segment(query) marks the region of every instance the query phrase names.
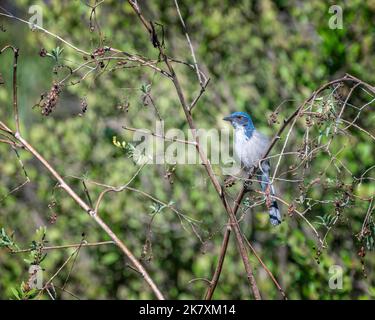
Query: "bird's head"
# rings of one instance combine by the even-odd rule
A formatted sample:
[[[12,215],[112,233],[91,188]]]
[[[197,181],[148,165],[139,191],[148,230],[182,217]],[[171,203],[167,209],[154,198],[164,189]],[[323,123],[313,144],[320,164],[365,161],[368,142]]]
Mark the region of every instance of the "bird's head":
[[[224,118],[222,120],[229,121],[236,130],[239,129],[244,129],[247,136],[250,137],[255,129],[251,118],[247,113],[243,112],[235,112]]]

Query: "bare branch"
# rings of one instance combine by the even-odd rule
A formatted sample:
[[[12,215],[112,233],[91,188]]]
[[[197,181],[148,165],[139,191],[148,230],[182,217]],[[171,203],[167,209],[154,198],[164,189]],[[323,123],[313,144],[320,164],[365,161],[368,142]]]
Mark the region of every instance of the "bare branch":
[[[111,244],[115,244],[115,242],[113,241],[104,241],[100,242],[93,242],[91,243],[85,242],[77,244],[64,245],[56,246],[50,246],[42,247],[41,250],[44,251],[56,250],[69,248],[86,247],[94,247],[98,246]],[[11,253],[17,254],[20,253],[26,253],[31,251],[35,249],[30,248],[28,249],[24,249],[11,251]]]
[[[187,28],[181,14],[178,2],[179,1],[175,0],[174,1],[178,15],[180,19],[182,27],[186,37],[188,44],[190,48],[191,54],[194,64],[196,73],[198,78],[199,83],[203,89],[203,87],[206,87],[207,83],[207,82],[204,84],[201,78],[200,70],[199,70],[198,66],[197,61],[192,43],[190,39],[190,37],[187,31]]]
[[[136,258],[133,254],[117,236],[109,227],[84,200],[81,199],[76,193],[65,181],[50,164],[50,163],[33,148],[17,131],[14,136],[37,160],[41,162],[44,166],[54,177],[59,183],[61,188],[65,190],[74,201],[87,213],[92,217],[95,221],[110,237],[123,252],[127,256],[137,269],[159,299],[163,300],[164,297],[158,288],[142,265]]]
[[[153,29],[143,16],[138,5],[135,1],[127,0],[133,8],[143,24],[152,37],[154,46],[158,49],[161,57],[167,67],[172,78],[173,83],[190,129],[192,129],[193,137],[196,142],[196,148],[208,175],[215,189],[218,194],[229,217],[231,225],[235,233],[237,246],[243,261],[249,283],[255,299],[261,299],[261,297],[247,253],[245,245],[241,231],[235,215],[225,196],[222,187],[219,182],[205,153],[199,143],[199,138],[196,133],[196,128],[178,78],[163,48],[157,39],[157,35],[153,33]]]

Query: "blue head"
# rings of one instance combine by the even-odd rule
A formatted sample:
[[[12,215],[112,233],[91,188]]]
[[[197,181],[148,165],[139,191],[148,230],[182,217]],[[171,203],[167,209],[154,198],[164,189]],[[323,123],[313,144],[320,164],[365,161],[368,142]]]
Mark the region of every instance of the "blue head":
[[[251,137],[255,129],[251,117],[247,113],[243,112],[234,112],[228,116],[223,118],[223,120],[231,122],[232,125],[236,130],[244,128],[246,136],[249,138]]]

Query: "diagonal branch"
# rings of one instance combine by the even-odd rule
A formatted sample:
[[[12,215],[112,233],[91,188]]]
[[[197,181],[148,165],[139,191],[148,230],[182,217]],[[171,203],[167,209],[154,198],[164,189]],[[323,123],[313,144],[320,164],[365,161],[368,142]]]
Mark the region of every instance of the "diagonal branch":
[[[343,77],[324,84],[310,95],[288,118],[284,120],[283,124],[277,133],[271,141],[268,149],[262,159],[266,159],[286,128],[288,126],[307,104],[315,100],[316,96],[324,90],[333,85],[338,83],[345,82],[352,82],[359,83],[374,93],[375,93],[375,88],[372,86],[348,74]],[[230,237],[231,229],[227,228],[223,238],[219,256],[215,270],[212,278],[211,283],[206,293],[206,299],[211,299],[216,288],[221,272],[227,250],[228,242]],[[246,190],[243,186],[236,198],[234,205],[233,212],[236,214],[246,192]],[[254,169],[253,172],[249,175],[248,179],[251,179],[255,171]],[[255,253],[252,247],[250,248],[255,255]],[[321,243],[320,237],[318,235],[318,239]],[[264,160],[261,160],[260,163]]]
[[[205,169],[229,217],[231,227],[233,228],[235,234],[237,246],[243,262],[246,271],[247,277],[255,299],[260,300],[261,296],[253,273],[253,270],[248,257],[244,240],[236,217],[227,199],[220,183],[215,175],[209,160],[200,145],[195,124],[191,114],[189,106],[186,101],[183,91],[178,78],[162,46],[158,40],[150,22],[149,24],[142,14],[140,9],[136,2],[137,1],[128,0],[129,3],[133,8],[147,30],[151,35],[154,46],[159,50],[160,56],[166,65],[172,78],[173,83],[188,124],[193,133],[193,137],[196,142],[196,148]]]
[[[112,244],[116,244],[112,241],[102,241],[100,242],[94,242],[90,243],[88,242],[84,242],[77,244],[62,245],[54,246],[46,246],[41,248],[42,251],[56,250],[69,248],[86,247],[94,247],[98,246]],[[14,250],[10,253],[16,254],[29,252],[35,250],[31,248],[26,249]]]
[[[96,213],[82,198],[78,196],[74,190],[70,187],[60,175],[43,156],[36,151],[17,131],[14,135],[15,138],[50,172],[59,183],[61,188],[66,191],[71,198],[86,212],[91,216],[94,220],[109,236],[130,260],[139,272],[155,294],[159,300],[164,300],[164,297],[143,266],[137,259],[134,255],[127,247],[117,236],[111,229]]]
[[[184,21],[180,11],[179,5],[177,0],[174,0],[177,12],[187,40],[188,44],[190,48],[191,54],[193,61],[195,69],[198,79],[199,83],[201,86],[201,87],[205,86],[205,85],[202,80],[199,68],[198,67],[197,60],[196,58],[194,49],[189,35],[187,31],[187,28]]]

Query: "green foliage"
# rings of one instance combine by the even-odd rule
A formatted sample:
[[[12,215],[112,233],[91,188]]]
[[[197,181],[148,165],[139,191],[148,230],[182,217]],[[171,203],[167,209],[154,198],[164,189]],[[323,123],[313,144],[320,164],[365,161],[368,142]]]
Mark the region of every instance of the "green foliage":
[[[324,226],[327,229],[329,229],[333,224],[336,217],[331,215],[331,214],[328,213],[323,216],[318,216],[316,217],[318,221],[317,220],[316,224]]]
[[[168,202],[170,203],[163,205],[165,204],[156,203],[155,201],[151,206],[150,204],[151,214],[155,214],[159,213],[164,209],[168,207],[173,206],[174,202],[172,201]]]
[[[128,157],[128,158],[132,158],[134,157],[134,153],[136,150],[135,146],[133,144],[129,143],[125,142],[127,141],[121,141],[123,142],[118,141],[116,136],[113,136],[113,140],[112,141],[114,145],[118,148],[123,149]]]
[[[59,63],[59,60],[61,55],[64,50],[64,48],[60,48],[58,45],[56,48],[52,49],[51,53],[47,53],[46,55],[52,58],[57,63],[55,64]]]
[[[4,228],[1,228],[0,237],[0,248],[1,248],[5,247],[12,250],[13,248],[18,249],[18,247],[16,243],[15,243],[13,239],[14,237],[14,232],[13,234],[9,236],[6,232]]]
[[[20,286],[20,287],[17,288],[11,287],[11,290],[13,294],[13,299],[20,300],[30,300],[36,297],[39,292],[39,290],[37,289],[25,290],[25,284],[23,281]]]
[[[36,231],[34,236],[34,240],[32,240],[30,247],[31,251],[30,252],[30,258],[28,259],[24,259],[24,261],[30,265],[40,265],[41,262],[46,258],[47,254],[48,253],[43,253],[43,249],[45,245],[48,241],[46,239],[46,231],[47,231],[45,226],[40,226]]]

